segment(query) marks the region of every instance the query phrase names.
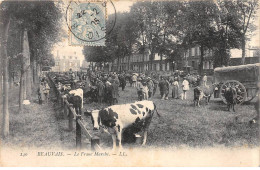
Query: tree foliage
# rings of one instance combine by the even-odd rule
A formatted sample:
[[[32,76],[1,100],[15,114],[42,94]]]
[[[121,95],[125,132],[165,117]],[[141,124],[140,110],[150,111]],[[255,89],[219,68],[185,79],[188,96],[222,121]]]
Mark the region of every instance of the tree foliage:
[[[118,14],[117,26],[107,38],[107,46],[110,50],[109,53],[114,55],[110,59],[120,58],[130,54],[134,51],[138,52],[142,54],[146,51],[150,51],[150,60],[152,64],[154,58],[154,54],[157,53],[161,56],[166,56],[172,60],[176,60],[181,59],[184,51],[198,44],[201,48],[200,65],[201,70],[203,66],[204,56],[206,50],[211,49],[215,50],[213,57],[216,66],[227,65],[230,57],[230,49],[235,48],[245,49],[245,43],[248,39],[247,32],[255,29],[253,22],[255,17],[258,5],[257,0],[236,0],[218,1],[208,0],[206,1],[169,1],[137,2],[133,4],[129,13]],[[95,51],[101,50],[107,54],[108,50],[97,47]],[[107,60],[100,57],[97,61]],[[95,61],[88,57],[86,57],[90,61]],[[85,51],[90,50],[87,46]]]

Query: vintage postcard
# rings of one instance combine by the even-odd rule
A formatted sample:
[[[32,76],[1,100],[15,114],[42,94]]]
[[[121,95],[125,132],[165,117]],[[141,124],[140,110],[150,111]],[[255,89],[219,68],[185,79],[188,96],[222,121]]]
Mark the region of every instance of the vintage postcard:
[[[258,0],[227,0],[223,1],[207,0],[149,0],[141,1],[119,0],[46,0],[41,1],[27,0],[22,1],[8,0],[0,0],[0,152],[0,166],[7,167],[158,167],[260,167],[259,136],[260,40],[260,9]]]

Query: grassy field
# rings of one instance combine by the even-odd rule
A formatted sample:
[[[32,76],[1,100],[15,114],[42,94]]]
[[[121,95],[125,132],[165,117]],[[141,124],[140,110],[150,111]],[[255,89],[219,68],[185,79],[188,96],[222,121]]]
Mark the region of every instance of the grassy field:
[[[208,106],[203,100],[200,108],[194,108],[192,98],[193,98],[192,89],[188,93],[188,99],[183,101],[169,98],[169,100],[160,100],[159,91],[158,91],[152,99],[157,106],[158,111],[161,116],[154,115],[148,134],[147,144],[146,148],[158,148],[163,147],[167,148],[176,147],[207,147],[218,146],[233,147],[246,146],[253,147],[259,144],[257,136],[259,127],[255,124],[251,125],[247,122],[255,116],[256,112],[254,108],[254,100],[249,104],[236,107],[236,113],[228,112],[225,105],[218,99],[213,99]],[[11,89],[10,98],[10,136],[1,143],[5,146],[12,147],[34,147],[48,149],[54,148],[71,149],[75,149],[75,127],[73,131],[68,131],[68,119],[62,119],[60,113],[61,108],[55,103],[55,97],[53,93],[51,94],[52,102],[42,105],[38,104],[35,92],[31,105],[25,106],[25,110],[23,114],[18,114],[18,87]],[[120,89],[120,96],[119,103],[129,103],[137,100],[136,90],[128,85],[123,93]],[[100,132],[94,135],[100,135],[102,148],[112,148],[112,140],[109,134]],[[84,109],[99,109],[106,106],[105,104],[101,105],[94,103],[84,105]],[[91,122],[89,117],[83,117],[87,128],[93,134]],[[83,146],[89,149],[89,141],[83,137]],[[125,148],[140,147],[136,144],[125,144]]]
[[[24,113],[20,114],[18,112],[18,105],[19,87],[14,87],[10,90],[9,101],[10,127],[10,133],[9,137],[2,141],[1,145],[5,147],[16,148],[41,148],[45,149],[58,148],[70,149],[74,148],[75,142],[75,131],[70,132],[66,129],[67,121],[60,119],[59,114],[60,107],[56,105],[53,101],[54,97],[54,93],[51,93],[51,97],[52,101],[47,104],[39,105],[35,89],[33,89],[33,92],[31,104],[24,106]]]
[[[236,106],[236,112],[228,112],[225,104],[219,99],[212,99],[208,105],[202,100],[200,108],[193,106],[193,90],[189,90],[187,100],[173,99],[169,95],[169,100],[160,100],[159,91],[158,91],[152,99],[154,101],[161,116],[159,118],[155,113],[148,134],[147,147],[179,147],[183,146],[196,147],[203,147],[220,146],[231,147],[248,146],[253,147],[259,144],[258,137],[258,124],[251,125],[247,122],[257,114],[254,108],[254,100],[250,104],[244,105]],[[120,96],[119,103],[127,103],[136,101],[137,97],[136,90],[128,85],[123,93],[120,89]],[[101,144],[104,147],[112,147],[112,139],[107,133],[101,133]],[[85,109],[99,109],[106,106],[104,105],[101,106],[95,103],[85,105]],[[88,127],[91,131],[91,123],[89,118],[85,118],[88,123]],[[132,147],[128,143],[126,147]]]

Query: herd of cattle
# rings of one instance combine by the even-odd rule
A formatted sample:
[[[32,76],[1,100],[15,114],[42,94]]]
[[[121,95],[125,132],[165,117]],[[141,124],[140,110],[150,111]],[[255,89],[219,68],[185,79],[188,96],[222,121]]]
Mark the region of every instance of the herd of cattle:
[[[121,142],[122,136],[126,136],[137,135],[140,131],[144,131],[143,141],[142,145],[146,144],[147,135],[147,131],[151,122],[154,112],[156,111],[159,117],[160,116],[153,101],[144,100],[128,104],[118,105],[114,105],[98,110],[85,111],[84,113],[86,116],[90,116],[93,124],[93,130],[97,130],[101,128],[106,131],[112,135],[113,143],[113,149],[116,150],[116,141],[119,140],[119,147],[122,147]],[[77,82],[78,88],[72,87],[75,86],[75,82],[71,82],[65,75],[61,76],[58,74],[50,74],[51,79],[55,82],[56,88],[60,90],[67,99],[69,103],[73,104],[77,114],[82,114],[83,103],[83,99],[90,97],[95,99],[95,89],[91,89],[88,91],[84,90],[86,85],[81,82]],[[194,105],[200,107],[200,101],[205,98],[207,105],[213,93],[218,89],[217,85],[213,84],[212,85],[200,86],[196,86],[194,89]],[[224,96],[227,102],[228,110],[232,109],[235,111],[236,100],[237,96],[240,92],[238,88],[234,87],[227,87],[224,92]],[[124,135],[123,132],[128,133],[128,135]]]
[[[100,110],[87,110],[83,113],[87,116],[90,116],[92,121],[93,126],[93,130],[98,130],[101,128],[105,131],[112,135],[113,143],[113,150],[116,151],[116,147],[117,139],[119,142],[119,147],[122,148],[121,141],[122,141],[122,137],[127,138],[131,138],[134,134],[134,136],[138,136],[141,131],[144,134],[143,139],[143,145],[147,144],[146,143],[147,137],[147,132],[153,116],[153,115],[156,110],[157,115],[160,116],[157,111],[154,102],[145,100],[143,101],[139,101],[134,103],[119,105],[115,105],[104,108]],[[56,88],[60,90],[64,97],[66,97],[67,101],[72,104],[77,114],[82,114],[83,103],[83,99],[89,92],[85,92],[80,88],[75,89],[73,82],[69,82],[65,77],[62,78],[56,75],[51,75],[51,78],[55,83]],[[59,87],[59,83],[64,83],[62,88]]]

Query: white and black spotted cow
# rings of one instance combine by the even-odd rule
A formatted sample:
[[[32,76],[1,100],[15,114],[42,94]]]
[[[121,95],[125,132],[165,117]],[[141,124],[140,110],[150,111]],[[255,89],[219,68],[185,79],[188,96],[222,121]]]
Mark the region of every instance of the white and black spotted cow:
[[[101,110],[97,110],[89,111],[85,112],[86,114],[91,116],[94,129],[94,130],[98,130],[101,126],[102,127],[108,130],[108,132],[112,135],[113,143],[113,150],[117,149],[116,148],[116,142],[118,138],[119,143],[119,147],[122,148],[121,139],[122,141],[122,135],[125,129],[130,127],[132,126],[136,129],[143,130],[144,132],[144,136],[142,145],[146,145],[147,136],[147,132],[153,116],[155,109],[157,112],[155,104],[151,101],[140,101],[133,103],[129,104],[115,105],[105,108]],[[158,117],[159,115],[157,111]]]

